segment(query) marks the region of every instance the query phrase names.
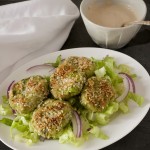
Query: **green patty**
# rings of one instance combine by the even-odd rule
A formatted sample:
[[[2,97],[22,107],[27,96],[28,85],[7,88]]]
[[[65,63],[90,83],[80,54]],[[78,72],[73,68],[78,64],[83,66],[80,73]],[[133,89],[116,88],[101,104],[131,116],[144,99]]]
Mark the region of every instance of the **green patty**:
[[[26,79],[24,79],[14,84],[12,88],[9,93],[9,103],[13,110],[14,109],[19,114],[32,112],[37,106],[39,104],[48,96],[49,92],[48,83],[46,79],[40,76],[33,76]]]
[[[86,80],[85,74],[79,71],[78,71],[74,68],[73,67],[62,64],[56,70],[51,76],[50,78],[50,82],[51,92],[54,97],[54,98],[59,99],[67,99],[73,96],[78,95],[81,91]]]
[[[35,132],[36,132],[41,136],[48,139],[51,138],[55,139],[58,138],[65,126],[70,122],[72,114],[72,109],[69,103],[63,101],[57,100],[49,99],[45,101],[40,107],[35,110],[32,117],[31,124]]]
[[[85,74],[88,78],[92,76],[94,74],[95,68],[95,64],[91,59],[84,57],[70,56],[72,57],[67,58],[64,62],[65,65],[68,65],[76,68],[77,69],[81,72],[85,73]]]
[[[91,111],[96,112],[100,112],[104,110],[108,105],[110,101],[113,101],[115,96],[115,92],[112,85],[111,84],[109,80],[104,78],[98,79],[94,76],[88,79],[86,84],[84,88],[82,93],[81,94],[81,103],[83,106]]]

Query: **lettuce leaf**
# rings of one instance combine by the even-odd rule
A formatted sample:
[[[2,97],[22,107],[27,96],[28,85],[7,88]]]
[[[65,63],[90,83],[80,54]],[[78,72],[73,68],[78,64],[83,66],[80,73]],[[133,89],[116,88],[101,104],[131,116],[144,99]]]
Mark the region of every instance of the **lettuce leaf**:
[[[0,123],[2,123],[8,126],[11,126],[13,121],[12,119],[6,118],[2,118],[0,121]]]
[[[94,62],[95,66],[95,70],[97,70],[104,66],[103,60],[98,60],[92,57],[91,60]]]
[[[51,63],[54,68],[57,68],[61,63],[62,61],[61,56],[60,54],[57,58],[55,63]]]
[[[121,65],[117,65],[119,66],[117,67],[119,71],[120,72],[121,72],[125,73],[129,75],[133,78],[137,77],[136,74],[132,74],[131,72],[132,68],[129,66],[125,64],[119,64]]]
[[[128,104],[129,100],[131,100],[135,102],[138,106],[142,106],[142,105],[144,102],[144,97],[141,96],[135,93],[131,92],[129,92],[127,96],[123,101],[119,103],[119,108],[123,113],[127,113],[129,111],[129,107]]]
[[[100,78],[105,76],[106,72],[106,71],[105,67],[103,67],[95,71],[95,74],[97,78]]]
[[[12,108],[11,110],[10,106],[7,106],[2,104],[1,106],[0,104],[0,115],[4,115],[3,116],[14,114],[12,112]]]
[[[102,125],[106,125],[110,120],[111,116],[117,112],[119,108],[119,106],[118,102],[114,102],[110,103],[106,110],[103,112],[100,113],[98,112],[93,113],[95,112],[88,112],[87,115],[88,120],[92,122],[94,124]]]
[[[141,96],[135,93],[129,92],[127,98],[132,100],[140,106],[142,106],[142,105],[144,102],[144,97]]]
[[[120,102],[119,107],[119,108],[123,113],[127,113],[129,110],[128,104],[124,102]]]
[[[92,135],[96,137],[97,138],[104,139],[104,140],[108,139],[108,136],[97,126],[95,126],[91,123],[89,121],[86,117],[87,113],[87,111],[83,111],[81,115],[80,115],[82,123],[82,136],[78,138],[74,135],[73,130],[71,125],[68,125],[68,127],[66,127],[64,131],[60,137],[59,138],[59,142],[62,143],[68,143],[72,144],[76,146],[80,146],[81,145],[86,141],[88,140],[90,134],[91,135]]]
[[[11,137],[15,140],[25,142],[30,145],[31,144],[35,143],[39,141],[39,137],[37,133],[33,132],[33,130],[31,130],[30,123],[31,118],[31,114],[26,114],[28,115],[20,115],[15,118],[12,123],[10,131],[11,135]]]
[[[97,126],[92,126],[92,128],[88,131],[97,138],[99,138],[105,140],[109,139],[109,137]]]
[[[59,138],[59,142],[65,144],[63,143],[68,143],[72,144],[76,146],[79,146],[83,144],[88,138],[89,137],[84,135],[83,137],[83,135],[79,138],[75,137],[75,135],[74,134],[71,126],[68,126],[64,131],[62,134]]]
[[[97,64],[101,64],[99,66],[97,65],[99,67],[95,67],[98,69],[94,71],[96,72],[95,73],[98,78],[102,77],[106,77],[106,78],[110,79],[110,80],[112,83],[113,87],[114,87],[117,94],[119,95],[121,93],[120,90],[119,86],[121,82],[122,83],[123,82],[122,78],[118,75],[118,69],[115,61],[113,57],[106,56],[104,59],[99,61],[100,60],[95,60],[93,61]]]
[[[3,115],[4,116],[13,114],[12,110],[9,104],[7,96],[2,96],[2,104],[0,106],[0,115]]]

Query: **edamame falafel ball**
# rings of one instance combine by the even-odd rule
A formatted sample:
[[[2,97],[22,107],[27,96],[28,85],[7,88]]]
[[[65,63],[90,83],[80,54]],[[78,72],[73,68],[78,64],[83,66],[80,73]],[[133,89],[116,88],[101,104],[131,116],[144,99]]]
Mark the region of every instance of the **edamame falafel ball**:
[[[44,78],[38,75],[37,76],[33,76],[26,79],[22,79],[22,80],[14,84],[12,88],[9,92],[9,103],[12,108],[13,109],[19,114],[24,114],[32,112],[38,105],[39,104],[48,96],[49,92],[49,86],[48,81]]]
[[[34,111],[31,121],[31,125],[33,128],[34,132],[35,132],[39,135],[43,137],[48,139],[51,138],[55,139],[58,138],[61,133],[61,132],[64,128],[70,121],[72,116],[72,109],[70,104],[64,101],[58,100],[48,99],[38,108]]]
[[[63,63],[67,65],[72,66],[79,70],[80,71],[85,73],[86,75],[86,77],[90,77],[94,74],[95,68],[95,63],[90,59],[86,57],[70,56],[72,57],[68,57]]]
[[[51,92],[55,99],[67,99],[73,96],[78,95],[81,91],[86,80],[85,74],[77,70],[73,67],[68,65],[63,64],[62,63],[50,77],[50,82]]]
[[[114,89],[109,80],[105,78],[97,79],[97,77],[92,76],[94,77],[89,78],[86,83],[82,93],[81,94],[81,103],[84,107],[93,112],[100,112],[104,110],[108,105],[111,101],[113,101],[115,97],[115,93]]]

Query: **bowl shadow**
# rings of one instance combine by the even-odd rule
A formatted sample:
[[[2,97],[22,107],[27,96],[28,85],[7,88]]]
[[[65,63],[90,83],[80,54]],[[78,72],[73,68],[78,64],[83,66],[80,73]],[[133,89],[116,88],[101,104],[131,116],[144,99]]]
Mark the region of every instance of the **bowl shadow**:
[[[150,43],[150,29],[143,29],[141,30],[137,33],[137,34],[130,42],[127,46],[128,47],[136,46],[140,45],[144,45]]]

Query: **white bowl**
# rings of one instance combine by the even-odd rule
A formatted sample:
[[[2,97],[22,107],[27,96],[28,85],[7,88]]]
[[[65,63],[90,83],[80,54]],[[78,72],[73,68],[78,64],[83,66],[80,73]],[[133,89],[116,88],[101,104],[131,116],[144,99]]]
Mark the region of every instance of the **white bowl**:
[[[130,25],[125,27],[115,28],[111,28],[98,25],[92,22],[87,18],[85,14],[86,10],[91,3],[96,3],[103,2],[106,0],[83,0],[80,6],[80,11],[87,31],[95,43],[102,47],[106,48],[117,49],[118,49],[124,46],[136,35],[139,30],[141,26],[142,25]],[[129,6],[133,8],[136,13],[138,20],[144,20],[147,12],[147,8],[146,5],[143,0],[111,0],[112,2],[124,4]]]

